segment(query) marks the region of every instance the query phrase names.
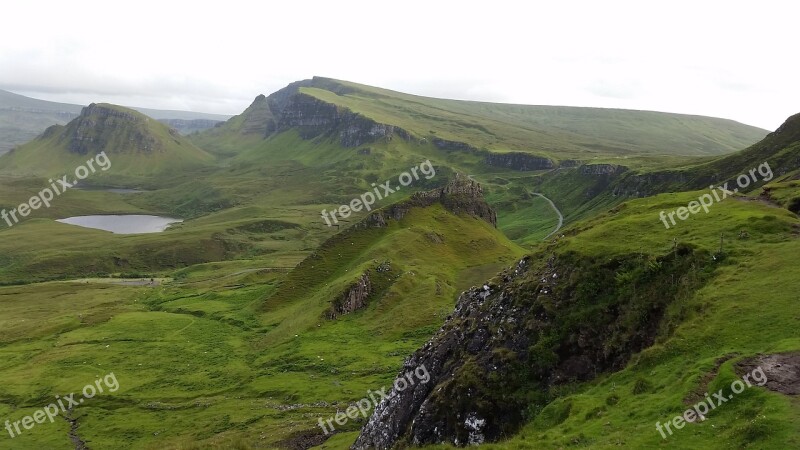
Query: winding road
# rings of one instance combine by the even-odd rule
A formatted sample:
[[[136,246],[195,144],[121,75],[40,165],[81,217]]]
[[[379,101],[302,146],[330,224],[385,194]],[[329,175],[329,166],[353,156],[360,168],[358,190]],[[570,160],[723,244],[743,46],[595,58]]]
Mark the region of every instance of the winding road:
[[[540,197],[547,201],[553,209],[558,215],[558,222],[557,226],[553,231],[542,239],[545,240],[555,233],[560,230],[563,225],[563,221],[564,219],[562,214],[552,201],[547,197],[540,193],[536,193],[532,193],[532,194]]]

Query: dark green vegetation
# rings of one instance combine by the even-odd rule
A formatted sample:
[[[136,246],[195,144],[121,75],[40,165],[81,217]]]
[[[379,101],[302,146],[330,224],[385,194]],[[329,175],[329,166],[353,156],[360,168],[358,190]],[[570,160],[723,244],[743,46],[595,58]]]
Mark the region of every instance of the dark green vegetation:
[[[23,96],[6,91],[0,89],[0,155],[17,146],[26,143],[40,134],[47,128],[53,125],[63,125],[79,115],[83,107],[78,105],[45,101]],[[166,111],[141,108],[133,108],[152,118],[165,121],[167,124],[185,134],[213,127],[217,123],[228,119],[228,116],[180,111]]]
[[[473,406],[462,387],[486,388],[479,407],[490,413],[499,404],[513,405],[514,421],[491,437],[509,439],[496,448],[584,447],[777,448],[796,446],[797,406],[781,394],[751,389],[704,422],[681,430],[664,444],[654,425],[686,410],[684,399],[709,377],[719,357],[736,354],[710,378],[711,387],[731,382],[734,362],[760,352],[797,350],[795,297],[798,219],[790,210],[800,204],[797,146],[800,129],[795,119],[757,145],[764,131],[720,119],[645,112],[484,104],[422,98],[333,80],[314,78],[255,101],[247,111],[218,127],[185,138],[135,111],[99,104],[74,121],[54,128],[0,159],[0,208],[14,208],[48,185],[48,176],[68,174],[98,151],[106,150],[113,168],[88,177],[83,190],[70,190],[10,229],[0,222],[0,325],[0,418],[13,421],[113,370],[121,390],[89,401],[73,412],[77,435],[92,448],[348,448],[366,420],[351,420],[327,441],[317,424],[373,391],[390,385],[405,359],[435,334],[452,312],[459,293],[490,279],[493,286],[505,285],[496,274],[529,253],[531,269],[512,286],[515,301],[559,318],[536,326],[538,340],[521,363],[515,350],[499,348],[490,360],[508,363],[507,376],[485,379],[480,359],[466,362],[448,389],[464,412]],[[705,187],[706,180],[736,176],[768,159],[776,175],[767,185],[726,200],[666,231],[657,212],[684,206],[703,192],[661,194]],[[328,228],[320,216],[390,179],[396,187],[399,174],[431,160],[437,175],[417,181],[373,205],[393,217],[380,226],[350,227],[369,215],[362,210]],[[189,220],[161,234],[122,236],[55,223],[54,219],[78,214],[166,214]],[[444,187],[457,171],[482,183],[485,199],[497,212],[497,228],[475,215],[482,207],[447,200],[413,205],[412,193]],[[15,448],[72,448],[69,422],[58,419],[0,443]],[[591,336],[591,345],[581,347],[597,366],[591,374],[548,383],[579,335]],[[563,282],[555,291],[564,304],[535,299],[536,274],[554,254]],[[364,305],[330,320],[331,307],[340,307],[365,273],[372,284]],[[566,226],[547,242],[541,241],[558,223],[552,207],[534,191],[548,196],[566,217]],[[111,187],[143,189],[135,195],[106,192]],[[121,283],[120,276],[146,280],[144,287]]]

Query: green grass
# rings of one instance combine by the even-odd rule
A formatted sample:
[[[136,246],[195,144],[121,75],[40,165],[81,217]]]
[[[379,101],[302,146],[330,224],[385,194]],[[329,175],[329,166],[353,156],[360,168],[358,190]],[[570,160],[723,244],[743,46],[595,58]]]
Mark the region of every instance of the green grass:
[[[452,308],[455,294],[465,283],[460,274],[469,269],[473,275],[493,273],[523,252],[483,220],[452,215],[438,206],[413,211],[387,228],[353,233],[330,242],[321,251],[324,263],[300,266],[292,272],[259,268],[260,260],[200,264],[174,273],[174,281],[155,287],[122,286],[99,280],[84,282],[54,282],[0,288],[0,301],[6,312],[2,324],[11,333],[0,349],[8,357],[0,368],[0,376],[5,382],[0,392],[0,414],[15,420],[48,402],[55,394],[75,391],[104,371],[113,370],[121,386],[116,393],[100,396],[76,410],[80,437],[97,448],[201,448],[255,447],[257,442],[270,447],[300,431],[313,431],[318,417],[328,418],[340,408],[389,383],[405,355],[426,340]],[[368,308],[332,321],[322,317],[329,304],[356,274],[378,261],[391,260],[393,278],[380,297],[371,299]],[[14,439],[15,448],[68,448],[66,425],[47,423]],[[287,300],[284,296],[307,283],[317,286]],[[68,374],[55,383],[52,378],[63,372]],[[53,307],[53,296],[59,298],[60,309]],[[346,429],[358,427],[354,421]]]
[[[97,153],[105,150],[114,172],[103,171],[99,168],[87,178],[87,183],[116,185],[127,180],[169,171],[174,174],[197,169],[214,161],[213,157],[161,123],[133,110],[114,105],[98,104],[93,112],[86,111],[76,119],[63,126],[55,125],[34,140],[0,157],[0,171],[7,174],[58,177],[66,174],[70,182],[76,179],[73,172],[78,166],[83,165]],[[81,155],[69,147],[77,140],[86,147]],[[126,120],[113,116],[105,117],[106,113],[127,115]]]
[[[706,156],[727,153],[741,149],[764,137],[766,131],[723,119],[654,112],[571,107],[512,105],[438,99],[417,96],[336,80],[318,79],[320,87],[299,88],[301,92],[331,103],[343,106],[379,122],[399,126],[421,137],[434,137],[468,143],[478,148],[486,148],[496,151],[524,151],[552,157],[557,160],[572,159],[590,160],[596,157],[638,157],[652,155]],[[326,85],[342,86],[339,90]]]
[[[372,390],[390,385],[404,358],[428,340],[451,313],[457,294],[492,277],[526,252],[571,252],[600,261],[626,255],[660,256],[668,253],[676,241],[715,254],[723,233],[725,258],[706,285],[676,306],[667,332],[621,371],[555,392],[555,401],[507,441],[488,448],[603,448],[624,445],[634,448],[780,448],[797,446],[797,403],[761,389],[750,390],[702,424],[684,429],[664,443],[653,426],[685,410],[682,400],[721,355],[797,350],[795,302],[798,219],[785,209],[744,197],[730,198],[666,231],[657,213],[685,205],[703,192],[668,194],[627,202],[607,191],[610,180],[569,170],[525,173],[483,166],[480,155],[439,150],[430,141],[433,135],[499,151],[525,151],[563,159],[624,162],[645,171],[726,160],[681,158],[675,155],[719,155],[754,142],[762,131],[715,119],[609,110],[499,105],[428,99],[343,83],[355,90],[338,95],[317,88],[303,91],[381,121],[405,127],[428,142],[384,141],[341,149],[333,135],[304,140],[293,129],[265,138],[237,134],[244,117],[233,118],[229,125],[169,145],[174,152],[149,159],[124,153],[112,158],[112,170],[91,181],[97,185],[143,188],[149,192],[126,196],[98,190],[69,191],[13,228],[0,227],[0,284],[19,284],[0,288],[0,354],[0,417],[16,420],[111,370],[118,376],[120,391],[94,399],[75,411],[79,434],[91,448],[181,449],[220,448],[275,448],[300,435],[318,433],[317,418],[328,418]],[[375,204],[377,208],[406,199],[413,191],[442,186],[456,170],[482,182],[488,201],[498,209],[498,230],[472,217],[455,216],[437,205],[412,212],[387,227],[340,233],[322,222],[319,211],[338,206],[430,158],[438,174]],[[46,174],[67,172],[88,159],[67,154],[51,136],[0,159],[0,207],[14,208],[47,185]],[[59,224],[53,220],[77,214],[167,214],[188,220],[163,234],[123,236]],[[359,277],[387,260],[392,269],[365,308],[332,321],[324,317],[332,302]],[[15,448],[71,448],[66,420],[40,425],[12,441]],[[790,172],[769,186],[773,202],[786,206],[800,194]],[[319,448],[348,448],[364,421],[352,421]],[[123,286],[108,276],[126,274],[162,276],[165,284],[154,287]],[[533,192],[548,195],[567,218],[567,226],[544,243],[557,222],[553,209]],[[714,387],[732,380],[731,364],[726,362],[712,383]],[[158,125],[146,125],[159,140],[173,138]],[[753,150],[735,161],[746,164],[763,156]],[[364,211],[342,222],[344,228],[364,217]],[[780,157],[789,162],[794,146]]]

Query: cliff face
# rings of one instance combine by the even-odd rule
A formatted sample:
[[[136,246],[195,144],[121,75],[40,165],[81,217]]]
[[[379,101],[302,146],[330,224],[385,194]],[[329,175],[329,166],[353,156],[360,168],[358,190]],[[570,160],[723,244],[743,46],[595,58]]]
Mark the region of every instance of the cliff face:
[[[340,298],[336,300],[332,303],[331,307],[326,315],[330,319],[335,319],[339,316],[349,314],[357,310],[364,308],[367,304],[367,299],[372,292],[372,283],[368,272],[365,273],[344,292],[341,294]]]
[[[293,83],[267,97],[259,95],[242,115],[241,134],[258,134],[267,137],[276,132],[284,131],[292,128],[297,129],[304,140],[322,136],[335,136],[343,147],[355,147],[385,139],[391,139],[395,136],[407,140],[413,139],[409,132],[395,126],[379,123],[345,108],[326,102],[300,92],[301,87],[315,87],[324,88],[341,95],[347,93],[347,88],[322,78],[314,78]]]
[[[395,391],[377,406],[352,448],[359,449],[450,443],[460,446],[495,441],[516,431],[554,398],[552,387],[563,383],[590,380],[602,372],[622,368],[633,354],[652,344],[668,305],[677,297],[689,294],[708,279],[699,274],[710,259],[708,255],[680,246],[672,253],[645,262],[637,255],[624,255],[611,258],[591,258],[570,253],[558,256],[526,258],[482,286],[470,289],[460,296],[454,311],[434,337],[407,359],[399,376],[424,364],[430,374],[431,381],[400,392]]]
[[[486,156],[484,163],[490,166],[511,168],[512,169],[522,171],[531,171],[552,169],[556,167],[551,159],[523,153],[513,152],[511,153],[492,153]]]
[[[393,126],[379,123],[346,109],[317,99],[308,95],[297,93],[287,102],[278,122],[278,130],[284,130],[294,128],[298,129],[302,137],[309,138],[327,134],[333,134],[337,136],[341,145],[345,147],[354,147],[384,139],[390,139],[396,134],[406,140],[410,138],[409,134],[403,130]]]
[[[148,123],[151,119],[137,113],[120,109],[106,105],[91,104],[82,110],[80,116],[65,127],[61,139],[68,141],[67,148],[71,152],[83,155],[97,153],[101,151],[122,151],[121,145],[110,145],[114,142],[125,144],[124,150],[146,153],[162,151],[162,146],[158,139],[148,130]]]
[[[354,227],[386,226],[389,219],[400,220],[414,207],[426,207],[438,202],[448,210],[456,214],[468,214],[479,218],[496,227],[497,223],[496,213],[484,199],[481,185],[465,176],[457,174],[446,186],[429,191],[416,193],[408,200],[374,212],[359,223]]]

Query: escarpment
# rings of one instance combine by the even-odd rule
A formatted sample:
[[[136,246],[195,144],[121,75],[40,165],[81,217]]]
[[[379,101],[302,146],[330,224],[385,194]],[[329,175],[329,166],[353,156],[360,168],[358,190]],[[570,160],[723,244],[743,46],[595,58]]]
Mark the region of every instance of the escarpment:
[[[112,145],[112,143],[124,144],[124,150],[145,153],[160,152],[163,148],[162,142],[150,132],[147,124],[151,119],[134,111],[117,108],[107,105],[93,103],[83,109],[80,115],[66,126],[60,140],[67,140],[67,148],[70,152],[82,155],[93,154],[103,151],[113,151],[122,150],[121,145]]]
[[[231,123],[237,123],[240,134],[253,134],[268,137],[275,133],[295,128],[303,139],[310,139],[321,136],[333,137],[344,147],[355,147],[382,140],[392,139],[396,136],[405,140],[411,140],[413,136],[404,129],[391,125],[381,123],[345,108],[319,99],[311,95],[302,92],[301,88],[312,87],[334,89],[334,93],[342,94],[347,93],[347,88],[322,78],[314,78],[293,83],[267,97],[259,95],[249,107]]]
[[[377,406],[351,449],[360,449],[450,443],[459,446],[495,441],[512,434],[557,396],[551,388],[560,384],[589,380],[604,372],[622,369],[633,354],[651,345],[659,333],[668,306],[677,298],[688,295],[707,281],[712,271],[710,255],[680,245],[673,252],[659,257],[644,257],[638,254],[604,258],[588,257],[573,253],[548,256],[544,254],[525,258],[490,281],[461,294],[454,311],[434,337],[407,359],[400,374],[424,365],[430,374],[431,381],[401,392],[395,391]]]
[[[438,202],[448,210],[456,214],[467,214],[481,219],[495,227],[497,226],[497,215],[493,208],[485,201],[481,185],[465,176],[457,173],[448,184],[440,188],[414,194],[406,201],[392,205],[374,212],[353,227],[386,226],[389,219],[400,220],[414,207],[425,207]]]

